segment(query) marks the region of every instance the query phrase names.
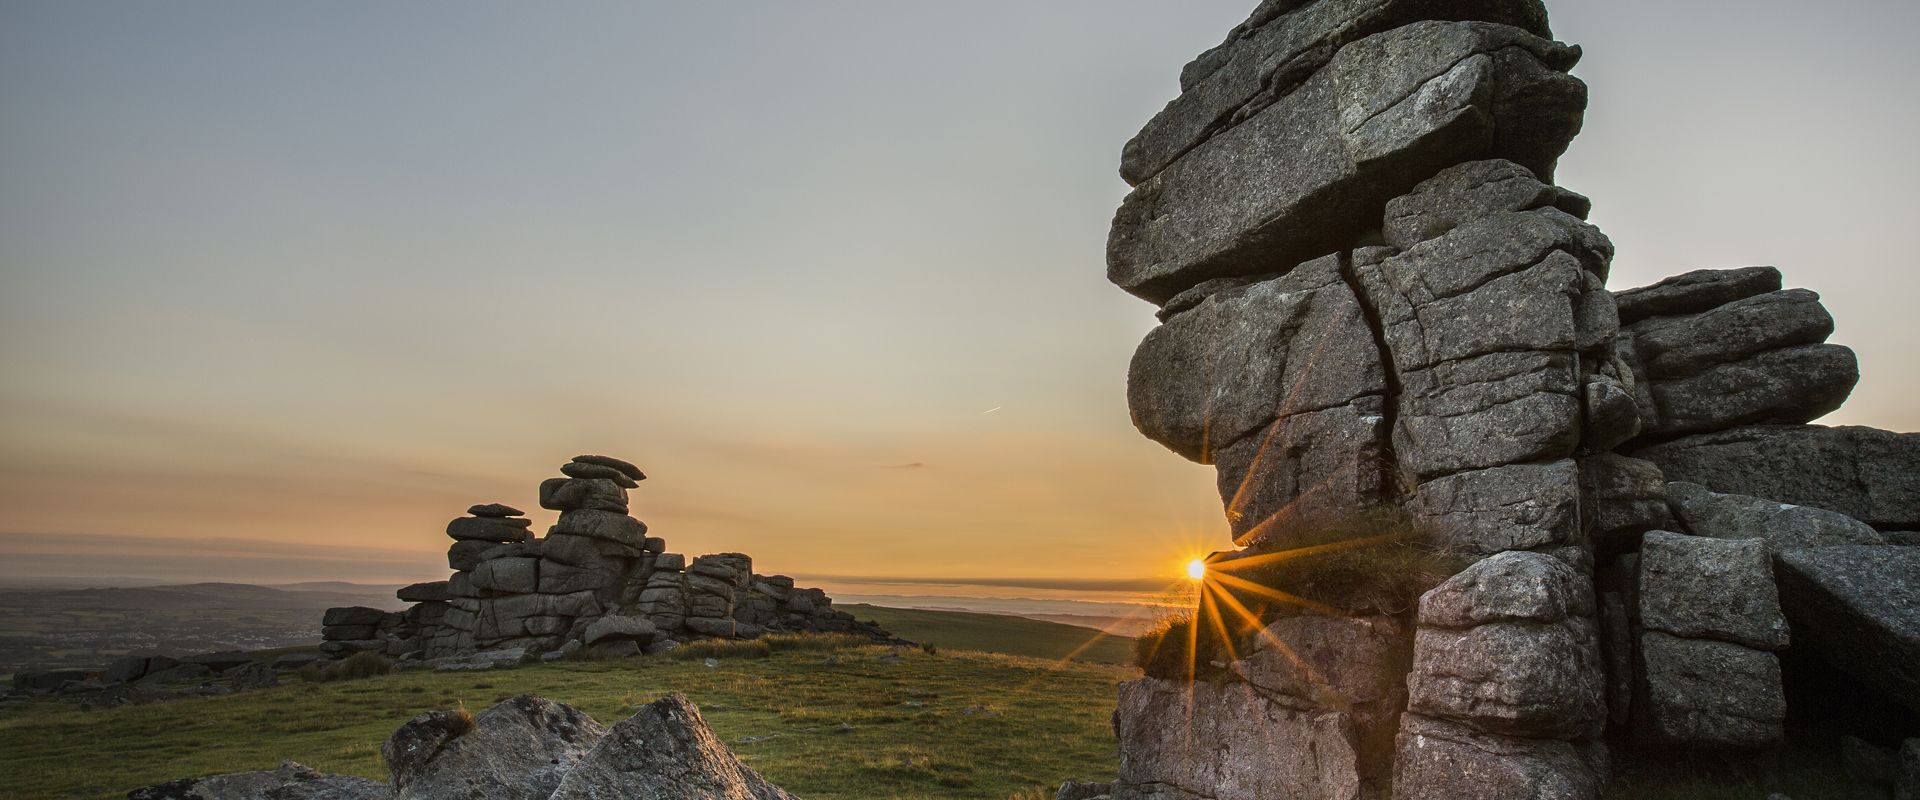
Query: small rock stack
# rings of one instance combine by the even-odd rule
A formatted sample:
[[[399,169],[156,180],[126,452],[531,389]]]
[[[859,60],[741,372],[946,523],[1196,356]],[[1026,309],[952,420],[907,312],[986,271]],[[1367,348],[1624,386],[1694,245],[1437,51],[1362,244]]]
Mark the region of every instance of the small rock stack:
[[[1920,602],[1913,599],[1920,531],[1920,435],[1805,424],[1840,406],[1859,377],[1852,351],[1826,342],[1834,323],[1812,291],[1785,288],[1773,267],[1694,272],[1617,294],[1604,288],[1615,247],[1587,218],[1590,201],[1552,183],[1556,161],[1582,126],[1587,87],[1569,73],[1581,50],[1553,40],[1540,0],[1264,0],[1243,24],[1181,71],[1181,93],[1124,148],[1120,175],[1134,186],[1116,213],[1107,247],[1109,281],[1160,308],[1128,371],[1128,403],[1140,432],[1188,459],[1214,465],[1235,551],[1215,554],[1197,630],[1221,632],[1222,646],[1183,670],[1149,665],[1149,677],[1122,686],[1116,721],[1123,758],[1115,798],[1595,798],[1608,773],[1608,741],[1649,752],[1764,748],[1782,741],[1790,664],[1826,664],[1920,718]],[[1281,573],[1261,570],[1350,520],[1403,518],[1473,565],[1406,608],[1348,608],[1349,618],[1276,598]]]
[[[336,656],[371,650],[398,657],[457,659],[477,652],[519,649],[532,653],[555,653],[587,646],[623,656],[698,638],[754,638],[766,632],[850,632],[885,641],[891,638],[875,624],[832,609],[827,595],[816,589],[795,589],[791,577],[754,575],[751,558],[738,552],[701,556],[689,562],[683,554],[667,553],[664,539],[647,536],[647,525],[629,515],[628,491],[647,477],[634,464],[607,456],[583,455],[560,467],[564,476],[541,482],[538,494],[541,507],[562,512],[544,538],[533,537],[521,510],[502,504],[475,505],[448,525],[450,579],[402,588],[399,598],[416,604],[403,613],[363,608],[329,609],[322,648]]]

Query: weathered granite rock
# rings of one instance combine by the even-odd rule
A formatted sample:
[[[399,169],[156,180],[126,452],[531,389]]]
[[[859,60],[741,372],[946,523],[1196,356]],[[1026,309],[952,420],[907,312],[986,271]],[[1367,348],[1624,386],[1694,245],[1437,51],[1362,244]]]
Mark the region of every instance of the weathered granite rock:
[[[1598,737],[1605,724],[1606,708],[1597,629],[1590,619],[1572,618],[1553,624],[1508,622],[1484,624],[1464,631],[1422,628],[1416,636],[1413,667],[1408,679],[1410,712],[1457,721],[1482,732],[1524,737],[1572,740]]]
[[[467,514],[478,517],[516,517],[523,516],[524,512],[516,508],[503,504],[495,503],[491,504],[476,505],[469,507]]]
[[[1668,278],[1652,285],[1614,292],[1622,325],[1630,325],[1650,317],[1698,314],[1743,299],[1782,290],[1782,276],[1776,268],[1763,266],[1728,270],[1697,270]]]
[[[542,508],[564,511],[582,509],[594,509],[622,514],[628,511],[628,498],[625,489],[613,480],[595,479],[553,478],[542,482],[539,488],[539,502]]]
[[[390,769],[390,786],[395,800],[531,800],[550,797],[565,775],[607,733],[607,729],[572,707],[525,693],[505,701],[467,719],[459,712],[437,711],[420,714],[398,729],[382,744],[381,754]]]
[[[560,467],[562,473],[572,478],[610,480],[622,488],[637,488],[637,482],[618,469],[601,465],[577,462],[571,462]]]
[[[638,642],[642,647],[651,642],[657,633],[656,626],[648,619],[637,617],[607,615],[601,617],[587,627],[581,640],[586,645],[594,645],[607,641],[621,639]]]
[[[1412,631],[1404,621],[1385,616],[1349,618],[1301,615],[1278,618],[1255,638],[1252,652],[1228,666],[1234,673],[1267,697],[1286,697],[1315,708],[1334,709],[1387,700],[1386,712],[1396,711],[1405,704],[1405,675],[1411,659]]]
[[[1594,228],[1556,208],[1506,212],[1470,221],[1397,255],[1388,248],[1368,248],[1353,255],[1353,272],[1383,326],[1382,338],[1399,377],[1400,400],[1393,440],[1402,465],[1424,481],[1458,472],[1570,457],[1582,437],[1585,383],[1578,371],[1576,352],[1606,348],[1616,330],[1610,297],[1601,286],[1613,246]]]
[[[1580,532],[1580,472],[1572,458],[1544,464],[1520,464],[1453,474],[1419,484],[1408,508],[1414,517],[1465,555],[1481,555],[1553,545],[1568,541]]]
[[[1610,544],[1633,537],[1650,530],[1674,527],[1667,501],[1665,476],[1657,466],[1649,462],[1612,453],[1593,453],[1579,460],[1584,501],[1582,507],[1585,529],[1590,541]]]
[[[1351,245],[1381,215],[1387,202],[1442,168],[1468,159],[1507,158],[1545,176],[1578,128],[1586,100],[1584,84],[1566,74],[1578,52],[1510,26],[1469,22],[1417,22],[1347,44],[1302,86],[1240,124],[1216,134],[1134,188],[1118,211],[1108,246],[1109,280],[1150,301],[1161,302],[1208,279],[1261,274]]]
[[[563,512],[549,533],[601,539],[634,548],[642,548],[645,543],[646,525],[639,520],[624,514],[596,509],[579,509]]]
[[[1920,549],[1890,545],[1811,548],[1778,553],[1776,559],[1782,606],[1794,627],[1797,644],[1808,645],[1820,653],[1828,663],[1910,710],[1920,713],[1920,577]]]
[[[1157,115],[1123,149],[1120,173],[1129,184],[1139,184],[1212,136],[1258,113],[1321,69],[1344,44],[1420,20],[1477,20],[1518,26],[1540,37],[1550,36],[1545,9],[1535,0],[1506,0],[1441,3],[1400,0],[1335,0],[1331,2],[1268,1],[1263,3],[1246,22],[1235,28],[1224,43],[1194,59],[1181,73],[1182,94]]]
[[[566,594],[603,589],[615,586],[622,578],[622,572],[611,564],[605,563],[592,567],[576,567],[553,561],[543,561],[536,590],[544,594]]]
[[[1063,782],[1055,796],[1054,800],[1096,800],[1112,796],[1113,782],[1088,782],[1069,780]]]
[[[1699,484],[1715,492],[1760,497],[1788,504],[1811,506],[1840,513],[1883,530],[1920,528],[1920,434],[1904,434],[1863,427],[1830,427],[1807,425],[1758,425],[1693,436],[1637,449],[1632,455],[1658,464],[1668,480]]]
[[[1647,390],[1656,414],[1640,429],[1643,436],[1653,439],[1729,428],[1742,425],[1810,422],[1838,408],[1850,394],[1859,377],[1857,360],[1851,348],[1826,343],[1770,350],[1736,362],[1720,364],[1683,378],[1649,380]]]
[[[1887,544],[1886,537],[1869,526],[1842,514],[1813,507],[1792,505],[1744,495],[1715,493],[1697,484],[1673,481],[1667,485],[1668,501],[1678,519],[1692,535],[1728,539],[1761,539],[1774,552],[1814,547]]]
[[[448,589],[446,580],[413,584],[396,591],[396,597],[404,602],[449,601],[452,597]]]
[[[1781,609],[1768,548],[1764,541],[1752,539],[1718,539],[1652,531],[1644,537],[1639,560],[1639,618],[1644,628],[1690,639],[1718,639],[1761,650],[1782,650],[1789,644],[1789,628]]]
[[[1364,786],[1358,743],[1350,717],[1337,711],[1301,710],[1282,705],[1245,683],[1177,682],[1148,677],[1122,683],[1114,721],[1120,744],[1120,775],[1113,788],[1115,800],[1206,797],[1215,800],[1263,800],[1275,797],[1359,797]]]
[[[350,775],[326,774],[287,759],[277,769],[182,779],[129,791],[127,800],[386,800],[390,796],[386,784]]]
[[[1284,547],[1289,532],[1309,526],[1317,519],[1343,516],[1375,505],[1394,491],[1389,481],[1397,476],[1384,461],[1382,428],[1384,417],[1378,397],[1363,397],[1353,404],[1283,416],[1262,432],[1250,435],[1212,454],[1217,470],[1217,485],[1236,544]]]
[[[1822,343],[1833,332],[1834,320],[1820,303],[1818,294],[1802,288],[1766,293],[1734,301],[1697,314],[1648,318],[1627,327],[1637,354],[1649,377],[1661,379],[1695,375],[1710,367],[1747,359],[1769,350]]]
[[[1135,352],[1128,374],[1128,398],[1135,425],[1142,433],[1192,460],[1212,464],[1212,453],[1262,429],[1281,416],[1343,406],[1364,395],[1385,394],[1385,375],[1361,308],[1340,272],[1340,259],[1330,256],[1299,266],[1285,276],[1218,292],[1150,333]]]
[[[478,517],[461,517],[450,521],[446,531],[448,536],[458,541],[475,541],[495,543],[521,542],[530,535],[527,527],[531,521],[516,518]]]
[[[1472,161],[1447,168],[1414,188],[1412,192],[1387,202],[1382,234],[1386,244],[1403,251],[1422,242],[1442,236],[1460,225],[1500,213],[1526,211],[1554,206],[1575,217],[1585,219],[1592,203],[1584,197],[1565,189],[1540,182],[1530,170],[1508,160]]]
[[[537,592],[540,584],[539,558],[498,558],[483,562],[473,572],[471,578],[474,588],[493,590],[497,592],[520,594]]]
[[[279,685],[279,676],[277,670],[268,664],[257,662],[251,662],[239,667],[229,673],[234,691],[246,691],[273,687]]]
[[[1405,715],[1396,742],[1396,771],[1392,796],[1394,800],[1593,800],[1604,782],[1604,772],[1594,767],[1606,764],[1605,746],[1597,742],[1577,744],[1560,740],[1523,738],[1490,734],[1459,724],[1410,713]]]
[[[498,542],[477,541],[457,541],[448,549],[448,565],[451,570],[469,572],[476,568],[482,560],[481,556],[498,547]],[[449,586],[449,593],[453,593],[453,587]]]
[[[571,460],[575,463],[594,465],[612,468],[634,481],[646,480],[646,476],[638,467],[631,463],[617,458],[601,455],[578,455]]]
[[[1419,624],[1430,627],[1464,629],[1495,622],[1558,623],[1571,616],[1592,617],[1596,610],[1591,582],[1559,560],[1541,553],[1508,551],[1481,560],[1423,595],[1419,607]]]
[[[1639,637],[1640,670],[1634,716],[1642,742],[1652,746],[1668,745],[1704,749],[1763,749],[1781,743],[1786,709],[1779,662],[1773,654],[1723,641],[1681,638],[1649,630]]]
[[[797,800],[740,762],[704,721],[695,706],[682,695],[673,694],[643,706],[634,715],[612,727],[566,775],[552,795],[552,800],[603,800],[616,797],[631,800]]]
[[[322,624],[326,626],[343,625],[360,625],[377,626],[384,620],[387,614],[384,610],[366,607],[336,607],[327,609],[323,615]]]

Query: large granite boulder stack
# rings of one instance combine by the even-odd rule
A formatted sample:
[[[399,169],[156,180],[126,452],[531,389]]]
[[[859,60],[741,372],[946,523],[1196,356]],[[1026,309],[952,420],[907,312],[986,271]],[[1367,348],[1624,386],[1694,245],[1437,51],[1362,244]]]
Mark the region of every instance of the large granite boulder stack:
[[[330,609],[325,620],[323,650],[337,658],[368,650],[404,660],[425,658],[454,669],[495,661],[474,654],[522,652],[548,655],[589,646],[610,655],[632,655],[659,641],[687,642],[697,638],[753,638],[765,633],[850,632],[884,642],[893,638],[876,624],[833,609],[829,598],[818,589],[796,588],[791,577],[756,575],[750,556],[734,552],[692,558],[667,551],[664,539],[648,536],[646,524],[629,515],[629,491],[646,477],[633,463],[607,456],[582,455],[559,468],[563,476],[542,481],[537,494],[541,507],[561,513],[543,538],[532,535],[531,523],[518,508],[498,503],[475,505],[448,525],[450,579],[414,584],[396,592],[411,607],[400,613],[367,608]]]
[[[1214,556],[1193,627],[1215,642],[1123,689],[1116,719],[1123,758],[1115,798],[1299,796],[1437,798],[1596,797],[1609,768],[1602,732],[1650,752],[1762,749],[1781,741],[1786,700],[1779,654],[1801,634],[1801,617],[1864,633],[1879,655],[1807,635],[1830,658],[1873,662],[1851,671],[1898,698],[1907,619],[1849,586],[1897,580],[1844,560],[1840,550],[1919,538],[1920,435],[1807,424],[1841,405],[1859,377],[1852,351],[1826,342],[1834,322],[1811,290],[1787,288],[1774,267],[1695,272],[1620,293],[1605,289],[1615,246],[1586,219],[1590,201],[1553,183],[1554,163],[1581,127],[1587,90],[1568,73],[1581,51],[1552,40],[1544,7],[1530,0],[1270,0],[1181,73],[1181,93],[1124,148],[1121,174],[1133,187],[1116,214],[1107,247],[1109,280],[1160,307],[1130,366],[1126,393],[1136,428],[1183,457],[1213,466],[1235,551]],[[1270,566],[1301,555],[1384,540],[1407,541],[1473,566],[1413,603],[1356,614],[1401,635],[1408,658],[1383,663],[1369,638],[1329,639],[1302,618],[1354,609],[1304,600]],[[1383,669],[1406,687],[1366,708],[1272,692],[1256,680],[1258,653],[1318,650]],[[1411,529],[1386,536],[1362,523],[1388,510]],[[1409,562],[1382,558],[1378,570],[1416,575]]]

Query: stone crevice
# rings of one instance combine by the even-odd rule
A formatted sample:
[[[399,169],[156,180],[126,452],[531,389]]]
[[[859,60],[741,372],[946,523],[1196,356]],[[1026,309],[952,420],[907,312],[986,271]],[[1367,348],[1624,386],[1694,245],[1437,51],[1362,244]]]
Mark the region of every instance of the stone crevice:
[[[1351,253],[1344,252],[1339,255],[1339,275],[1353,294],[1378,355],[1385,380],[1385,389],[1379,422],[1374,425],[1378,462],[1380,495],[1376,502],[1387,503],[1398,501],[1402,493],[1399,464],[1392,436],[1398,424],[1403,387],[1398,365],[1389,346],[1387,330],[1377,306],[1366,290],[1355,270]]]

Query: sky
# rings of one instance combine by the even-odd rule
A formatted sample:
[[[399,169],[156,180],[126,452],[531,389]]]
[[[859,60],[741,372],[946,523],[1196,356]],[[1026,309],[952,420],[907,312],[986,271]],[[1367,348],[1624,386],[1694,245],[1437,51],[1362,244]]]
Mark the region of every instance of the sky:
[[[1130,597],[1176,581],[1186,557],[1229,546],[1210,467],[1190,464],[1132,430],[1124,399],[1125,367],[1154,309],[1104,282],[1105,231],[1127,187],[1116,175],[1120,146],[1176,92],[1179,68],[1245,17],[1253,0],[633,3],[261,3],[0,2],[0,577],[107,576],[168,580],[408,582],[444,578],[445,523],[475,503],[512,503],[546,526],[534,489],[574,455],[599,452],[637,462],[651,477],[632,493],[634,512],[677,553],[751,553],[757,570],[863,594]],[[1864,375],[1849,404],[1822,422],[1920,430],[1920,331],[1910,307],[1920,280],[1907,238],[1920,230],[1910,188],[1920,183],[1918,5],[1908,1],[1563,0],[1550,3],[1556,37],[1586,49],[1576,74],[1592,88],[1585,130],[1562,160],[1557,181],[1594,199],[1593,219],[1619,247],[1610,286],[1626,289],[1691,269],[1770,264],[1823,297]]]

